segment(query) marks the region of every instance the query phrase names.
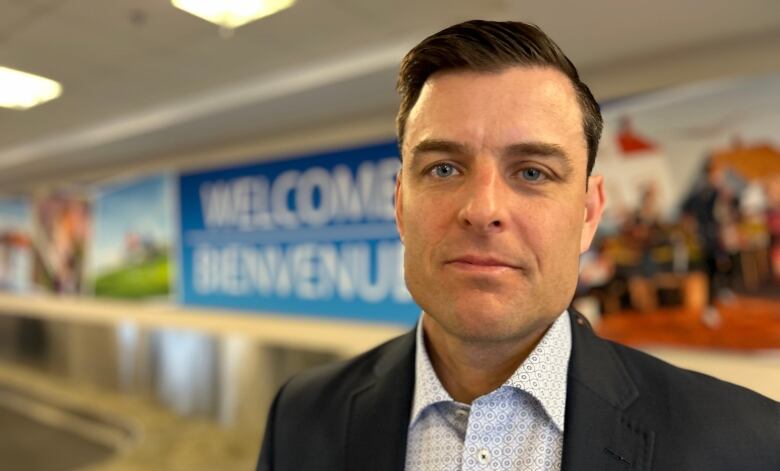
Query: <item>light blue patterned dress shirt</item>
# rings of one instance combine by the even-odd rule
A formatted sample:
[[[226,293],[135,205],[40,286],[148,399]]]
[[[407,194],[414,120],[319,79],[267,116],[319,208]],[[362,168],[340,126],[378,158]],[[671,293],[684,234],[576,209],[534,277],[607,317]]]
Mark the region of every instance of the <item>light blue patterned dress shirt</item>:
[[[407,444],[406,471],[443,471],[488,470],[559,471],[561,466],[568,364],[571,351],[571,331],[568,314],[565,310],[553,324],[531,354],[503,385],[493,391],[474,400],[471,405],[455,402],[443,387],[432,366],[423,341],[422,318],[418,323],[415,368],[415,389]]]

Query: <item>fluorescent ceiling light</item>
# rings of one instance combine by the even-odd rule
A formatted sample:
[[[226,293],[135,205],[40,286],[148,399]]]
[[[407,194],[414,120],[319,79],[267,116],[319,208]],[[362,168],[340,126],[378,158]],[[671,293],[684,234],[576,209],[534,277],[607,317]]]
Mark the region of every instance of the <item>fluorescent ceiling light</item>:
[[[171,0],[174,6],[203,19],[226,28],[235,28],[252,21],[268,16],[292,6],[295,0]]]
[[[30,108],[59,97],[62,91],[62,87],[58,82],[42,77],[13,69],[0,66],[0,107],[24,110]]]

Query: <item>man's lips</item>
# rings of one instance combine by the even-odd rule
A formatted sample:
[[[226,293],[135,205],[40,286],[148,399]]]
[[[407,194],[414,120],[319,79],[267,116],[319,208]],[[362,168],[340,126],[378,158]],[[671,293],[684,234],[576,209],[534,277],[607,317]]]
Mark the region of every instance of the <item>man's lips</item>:
[[[447,261],[446,264],[459,269],[480,272],[487,272],[500,271],[510,269],[520,269],[517,265],[497,257],[473,255],[466,255],[457,257]]]

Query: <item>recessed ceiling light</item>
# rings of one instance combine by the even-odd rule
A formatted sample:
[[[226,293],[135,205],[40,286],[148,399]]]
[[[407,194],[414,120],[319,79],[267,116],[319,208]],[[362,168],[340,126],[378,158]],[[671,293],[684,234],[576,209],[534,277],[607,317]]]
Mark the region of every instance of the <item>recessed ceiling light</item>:
[[[203,19],[226,28],[235,28],[252,21],[268,16],[292,6],[295,0],[171,0],[174,6]]]
[[[36,106],[60,96],[62,91],[62,87],[58,82],[32,74],[0,66],[0,107],[24,110]]]

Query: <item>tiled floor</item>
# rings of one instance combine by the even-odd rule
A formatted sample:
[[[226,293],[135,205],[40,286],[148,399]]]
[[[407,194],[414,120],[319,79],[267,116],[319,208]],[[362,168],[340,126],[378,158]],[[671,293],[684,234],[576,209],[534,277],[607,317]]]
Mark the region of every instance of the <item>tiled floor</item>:
[[[185,419],[165,411],[145,400],[73,385],[48,375],[9,364],[0,363],[0,384],[8,385],[16,390],[28,390],[36,397],[46,397],[72,408],[82,408],[106,416],[115,416],[130,421],[139,432],[137,441],[125,447],[113,457],[86,467],[68,468],[56,468],[55,454],[40,446],[36,465],[50,465],[42,467],[5,467],[4,458],[0,453],[0,470],[69,469],[88,471],[245,471],[253,469],[256,462],[262,423],[254,430],[228,430],[206,420]],[[34,426],[26,422],[28,436],[21,439],[43,444],[43,436],[52,432],[28,429]],[[4,441],[8,434],[0,429]],[[6,419],[0,416],[0,424]]]
[[[32,471],[63,471],[76,469],[108,459],[114,454],[113,450],[62,429],[45,425],[13,410],[0,407],[0,458],[2,469]]]

